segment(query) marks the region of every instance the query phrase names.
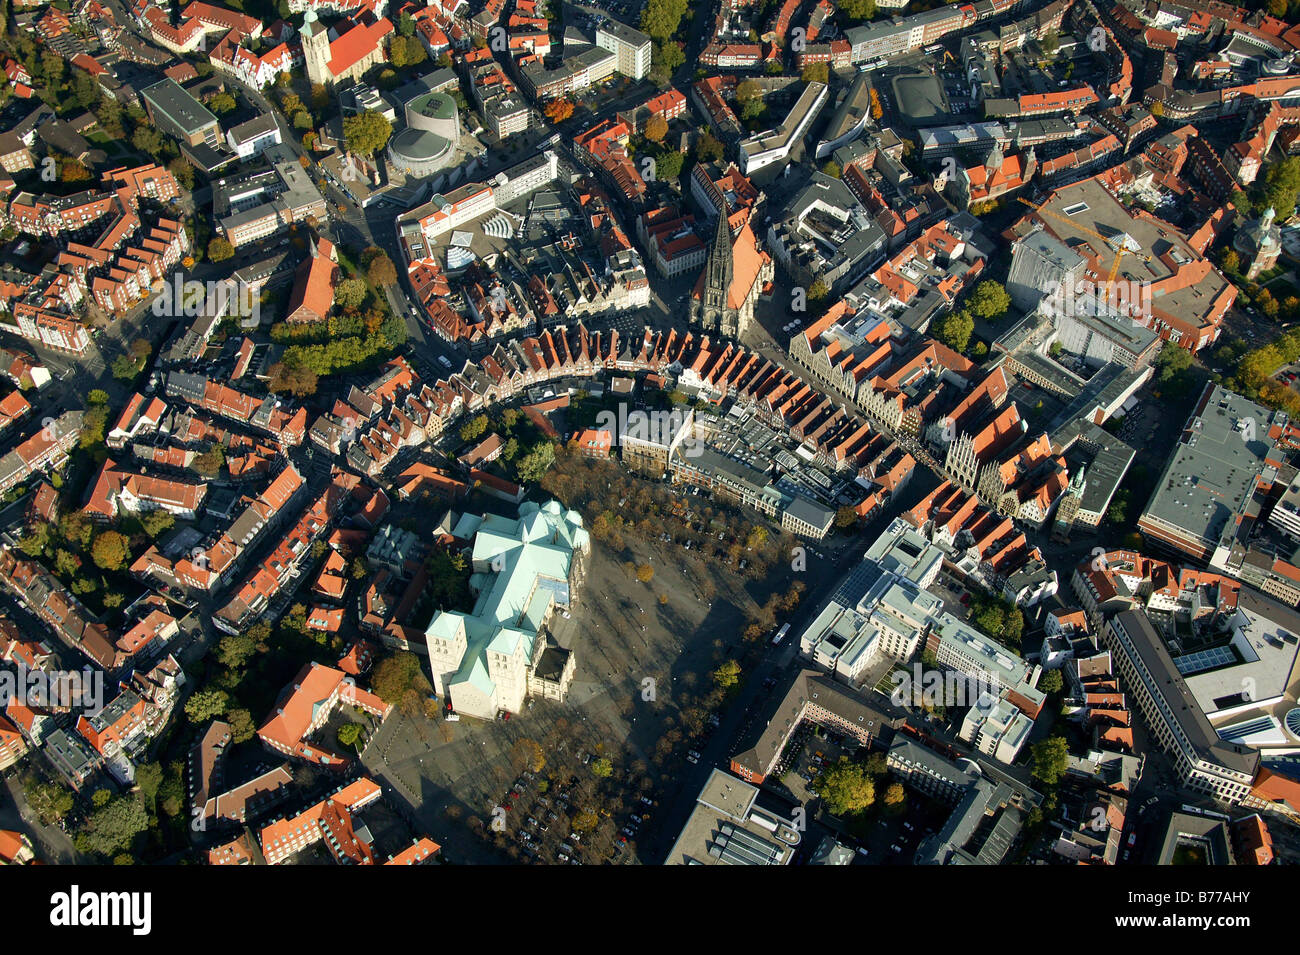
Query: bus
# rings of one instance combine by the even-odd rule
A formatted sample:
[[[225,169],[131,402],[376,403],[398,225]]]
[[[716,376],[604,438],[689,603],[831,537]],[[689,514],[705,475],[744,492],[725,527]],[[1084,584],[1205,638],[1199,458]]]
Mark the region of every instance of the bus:
[[[928,55],[932,55],[940,53],[945,49],[942,43],[936,43],[925,47],[922,52]]]
[[[772,640],[772,645],[776,646],[781,644],[790,629],[790,624],[786,623],[777,631]]]

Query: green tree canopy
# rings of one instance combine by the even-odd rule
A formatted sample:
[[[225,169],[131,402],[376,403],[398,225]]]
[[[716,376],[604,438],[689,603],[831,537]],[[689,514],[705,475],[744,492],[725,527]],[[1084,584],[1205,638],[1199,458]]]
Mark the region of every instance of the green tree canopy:
[[[371,156],[386,145],[392,133],[391,123],[378,111],[369,110],[343,118],[343,133],[348,150],[362,156]]]
[[[212,689],[196,690],[186,702],[184,710],[188,720],[195,725],[201,725],[214,718],[219,717],[226,712],[229,702],[229,695],[224,691]]]
[[[107,530],[95,537],[92,549],[92,558],[97,566],[103,569],[113,571],[120,570],[130,557],[129,541],[124,535],[117,531]]]
[[[970,313],[964,309],[947,313],[934,323],[933,329],[935,337],[942,343],[957,352],[964,352],[968,346],[974,327],[974,320]]]
[[[986,280],[979,283],[973,292],[967,304],[971,312],[975,317],[987,320],[997,319],[1007,312],[1011,304],[1010,297],[1001,284],[993,280]]]
[[[91,851],[107,856],[121,850],[130,848],[136,836],[149,828],[149,818],[142,801],[134,796],[124,796],[111,801],[94,811],[89,817],[86,828],[80,835],[84,836],[86,845]]]
[[[838,816],[863,811],[871,806],[875,797],[874,783],[865,766],[851,762],[847,757],[841,757],[837,762],[823,770],[817,780],[816,787],[829,813]]]
[[[342,308],[359,308],[365,300],[368,291],[364,281],[356,278],[351,278],[340,281],[335,289],[334,301],[336,305]]]
[[[1065,738],[1058,736],[1054,736],[1033,745],[1031,749],[1033,770],[1032,775],[1046,786],[1054,787],[1064,774],[1068,765],[1068,748]]]

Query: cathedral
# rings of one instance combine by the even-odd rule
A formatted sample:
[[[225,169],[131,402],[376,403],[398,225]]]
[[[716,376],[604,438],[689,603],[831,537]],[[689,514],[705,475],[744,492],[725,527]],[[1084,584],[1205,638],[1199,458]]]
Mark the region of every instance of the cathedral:
[[[756,302],[764,284],[772,281],[774,270],[771,257],[760,249],[747,221],[733,240],[727,215],[718,215],[715,225],[715,232],[705,266],[692,295],[690,305],[690,323],[705,331],[736,339],[743,336],[753,319]]]

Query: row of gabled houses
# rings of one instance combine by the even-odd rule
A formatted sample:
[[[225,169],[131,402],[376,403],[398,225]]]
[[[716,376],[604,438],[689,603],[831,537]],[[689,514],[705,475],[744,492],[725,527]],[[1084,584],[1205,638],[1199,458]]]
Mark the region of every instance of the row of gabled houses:
[[[1057,592],[1059,584],[1055,571],[1049,569],[1040,550],[1031,543],[1012,518],[980,502],[978,495],[946,480],[902,517],[943,551],[947,562],[957,574],[1000,594],[1019,605],[1030,606]]]
[[[366,389],[357,388],[311,425],[310,440],[333,454],[343,454],[349,466],[371,477],[379,474],[402,449],[434,440],[462,416],[513,398],[532,386],[567,378],[588,378],[608,372],[643,373],[650,384],[665,388],[671,379],[718,403],[730,398],[753,408],[759,419],[785,430],[812,452],[818,464],[871,479],[887,494],[903,484],[916,464],[913,458],[866,422],[776,363],[735,344],[681,332],[647,330],[638,338],[621,337],[616,331],[592,332],[582,324],[544,329],[539,335],[499,345],[489,354],[436,383],[424,382],[399,358]]]

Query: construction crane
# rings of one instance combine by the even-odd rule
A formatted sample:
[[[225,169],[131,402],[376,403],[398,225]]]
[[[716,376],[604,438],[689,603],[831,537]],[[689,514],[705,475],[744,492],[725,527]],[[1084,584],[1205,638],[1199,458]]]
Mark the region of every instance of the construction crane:
[[[1126,233],[1120,232],[1117,242],[1067,217],[1046,209],[1046,202],[1037,205],[1021,196],[1020,201],[1031,208],[1036,213],[1056,219],[1068,225],[1074,230],[1095,238],[1116,250],[1116,255],[1104,284],[1108,288],[1115,285],[1122,257],[1126,254],[1132,255],[1148,263],[1151,261],[1151,256],[1142,254],[1136,249],[1128,247],[1130,242],[1137,243]]]

